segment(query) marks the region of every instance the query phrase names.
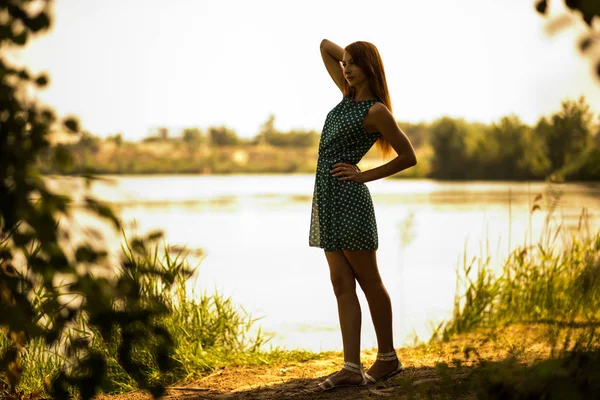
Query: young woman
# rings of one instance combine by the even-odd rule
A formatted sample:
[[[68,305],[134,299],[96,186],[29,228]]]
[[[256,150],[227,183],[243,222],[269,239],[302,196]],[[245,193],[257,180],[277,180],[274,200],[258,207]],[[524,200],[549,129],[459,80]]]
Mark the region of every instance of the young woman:
[[[379,274],[376,258],[378,239],[376,223],[371,197],[365,183],[386,177],[416,165],[415,152],[408,138],[399,128],[393,116],[383,65],[378,50],[373,44],[361,41],[353,43],[343,49],[325,38],[320,46],[325,67],[343,95],[343,100],[328,113],[321,135],[312,208],[309,245],[324,249],[337,302],[345,362],[342,369],[319,384],[316,390],[323,391],[342,386],[358,386],[388,378],[400,372],[402,367],[393,346],[391,301]],[[378,348],[377,362],[365,373],[360,361],[361,310],[356,292],[357,281],[366,296],[377,336]],[[392,149],[398,154],[394,159],[376,168],[361,172],[356,165],[375,142],[385,156]]]

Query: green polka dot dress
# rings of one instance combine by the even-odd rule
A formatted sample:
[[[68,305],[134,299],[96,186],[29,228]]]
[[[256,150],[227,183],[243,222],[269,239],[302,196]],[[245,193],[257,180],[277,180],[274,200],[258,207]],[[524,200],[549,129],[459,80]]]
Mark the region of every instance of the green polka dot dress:
[[[313,197],[309,241],[309,246],[322,248],[326,251],[351,250],[366,250],[377,249],[378,245],[377,228],[371,196],[366,185],[352,181],[341,181],[330,173],[333,164],[343,162],[356,165],[375,143],[380,136],[380,133],[369,133],[364,130],[363,122],[368,110],[377,100],[354,101],[349,95],[343,97],[342,101],[328,113],[320,139],[315,183]]]

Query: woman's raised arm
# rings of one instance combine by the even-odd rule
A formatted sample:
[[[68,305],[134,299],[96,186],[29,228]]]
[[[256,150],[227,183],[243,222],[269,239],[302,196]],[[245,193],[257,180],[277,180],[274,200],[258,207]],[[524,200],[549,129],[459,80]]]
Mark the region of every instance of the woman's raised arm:
[[[343,69],[340,63],[343,57],[344,49],[336,44],[326,39],[323,39],[320,44],[320,50],[324,64],[329,74],[340,90],[343,94],[343,88],[344,78]]]

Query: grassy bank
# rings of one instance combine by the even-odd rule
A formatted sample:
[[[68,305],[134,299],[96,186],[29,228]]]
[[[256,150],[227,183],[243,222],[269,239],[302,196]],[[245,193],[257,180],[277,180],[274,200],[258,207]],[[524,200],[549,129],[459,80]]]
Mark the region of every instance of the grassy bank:
[[[499,272],[494,270],[491,256],[470,259],[465,255],[458,275],[454,311],[452,319],[439,327],[433,338],[446,340],[453,335],[469,332],[473,329],[495,327],[513,323],[545,323],[549,325],[573,326],[586,325],[593,326],[600,325],[600,231],[591,235],[582,227],[574,234],[565,231],[560,227],[552,231],[547,229],[538,242],[515,248],[502,265]]]
[[[328,353],[316,353],[301,350],[287,351],[275,348],[267,352],[259,350],[266,341],[260,330],[252,336],[248,333],[256,322],[254,318],[221,294],[201,294],[192,301],[185,292],[185,282],[189,277],[189,266],[183,254],[171,254],[167,248],[156,247],[152,253],[144,256],[126,246],[123,250],[127,261],[137,269],[127,271],[134,275],[139,271],[150,270],[166,272],[167,279],[160,279],[155,275],[141,274],[136,277],[143,298],[161,297],[168,308],[167,316],[161,321],[161,325],[170,332],[174,340],[174,354],[170,363],[174,368],[168,374],[161,373],[156,362],[151,356],[144,343],[134,343],[134,359],[150,371],[152,380],[168,385],[187,380],[233,365],[266,366],[288,362],[298,362],[326,357]],[[53,377],[64,367],[68,370],[77,354],[66,355],[62,350],[66,341],[85,340],[92,349],[105,354],[108,361],[108,376],[101,386],[103,393],[121,393],[136,389],[134,382],[118,363],[118,340],[111,346],[106,346],[98,332],[91,330],[84,319],[80,318],[77,325],[68,328],[60,345],[48,349],[43,340],[32,340],[24,349],[24,373],[16,390],[10,387],[7,382],[0,386],[0,395],[23,397],[29,393],[47,394]],[[0,352],[4,352],[8,345],[6,337],[0,333]],[[119,308],[115,301],[114,308]]]

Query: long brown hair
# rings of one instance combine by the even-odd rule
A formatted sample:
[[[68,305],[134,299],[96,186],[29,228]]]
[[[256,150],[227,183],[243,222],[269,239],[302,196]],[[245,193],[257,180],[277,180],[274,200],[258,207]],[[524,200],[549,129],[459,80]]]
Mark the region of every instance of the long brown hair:
[[[345,47],[345,49],[351,56],[354,62],[364,73],[368,81],[369,87],[379,101],[381,101],[392,113],[392,107],[388,89],[382,60],[377,48],[372,43],[363,41],[357,41]],[[377,145],[383,156],[387,156],[391,150],[391,146],[387,140],[382,136],[377,141]],[[344,80],[344,94],[347,95],[355,96],[355,88],[350,86],[346,80]]]

